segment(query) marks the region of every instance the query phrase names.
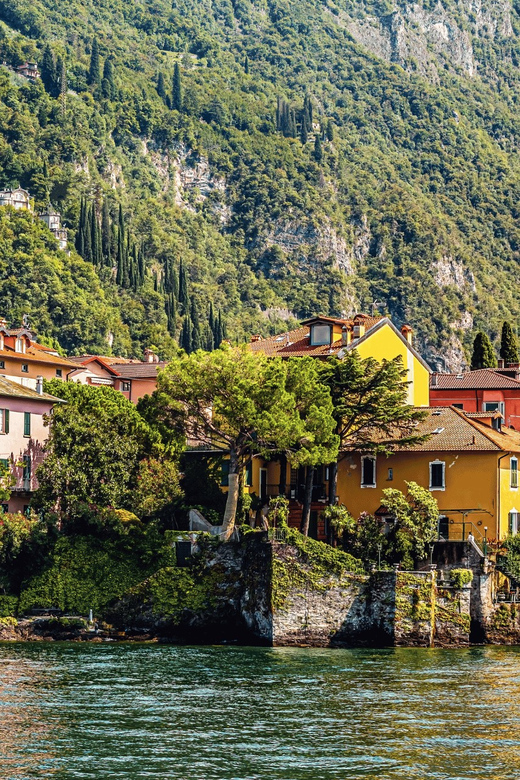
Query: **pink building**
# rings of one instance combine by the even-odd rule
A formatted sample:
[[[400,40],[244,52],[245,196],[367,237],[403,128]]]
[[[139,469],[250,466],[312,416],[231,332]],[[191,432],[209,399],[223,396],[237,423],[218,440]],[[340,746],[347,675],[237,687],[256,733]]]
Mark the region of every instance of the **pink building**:
[[[2,505],[2,510],[12,512],[27,510],[33,492],[37,488],[36,469],[43,459],[43,447],[50,431],[44,423],[44,416],[50,413],[55,403],[63,403],[63,401],[43,392],[42,381],[38,381],[36,391],[0,376],[0,461],[4,465],[9,466],[16,477],[16,483],[8,504]]]

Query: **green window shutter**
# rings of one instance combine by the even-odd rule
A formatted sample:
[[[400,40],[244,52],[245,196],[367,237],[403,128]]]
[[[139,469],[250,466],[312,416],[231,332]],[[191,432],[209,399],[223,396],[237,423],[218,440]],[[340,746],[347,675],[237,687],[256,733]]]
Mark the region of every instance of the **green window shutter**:
[[[24,435],[26,436],[30,436],[31,432],[31,416],[29,412],[24,412]]]
[[[9,460],[7,459],[0,459],[0,463],[5,469],[9,469]]]
[[[221,486],[229,486],[229,462],[229,460],[222,461],[221,470]]]
[[[24,456],[23,459],[23,479],[28,481],[31,477],[31,460],[30,456]]]
[[[4,412],[4,433],[8,434],[9,432],[10,411],[9,409],[5,409]]]

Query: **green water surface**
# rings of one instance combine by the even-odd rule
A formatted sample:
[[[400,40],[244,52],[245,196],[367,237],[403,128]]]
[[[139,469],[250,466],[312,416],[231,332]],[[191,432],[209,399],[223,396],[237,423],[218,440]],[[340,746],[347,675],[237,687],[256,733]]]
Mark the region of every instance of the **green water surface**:
[[[173,778],[180,780],[352,780],[360,778],[415,780],[520,780],[520,648],[344,650],[281,649],[221,647],[180,647],[136,644],[95,644],[40,643],[0,645],[0,778],[108,779],[129,780]]]

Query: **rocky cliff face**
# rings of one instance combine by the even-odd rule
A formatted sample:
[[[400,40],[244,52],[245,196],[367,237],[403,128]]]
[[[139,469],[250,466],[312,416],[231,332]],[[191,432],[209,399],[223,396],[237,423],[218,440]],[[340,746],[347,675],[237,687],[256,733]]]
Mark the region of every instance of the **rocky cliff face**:
[[[472,40],[474,36],[491,38],[508,37],[513,34],[510,13],[510,4],[504,0],[466,0],[457,6],[439,1],[433,8],[427,8],[425,3],[403,3],[394,6],[392,12],[379,15],[369,15],[362,19],[350,19],[344,24],[356,41],[379,57],[398,64],[410,72],[415,71],[437,82],[439,67],[457,68],[470,77],[474,77],[478,69],[478,62],[475,56]]]

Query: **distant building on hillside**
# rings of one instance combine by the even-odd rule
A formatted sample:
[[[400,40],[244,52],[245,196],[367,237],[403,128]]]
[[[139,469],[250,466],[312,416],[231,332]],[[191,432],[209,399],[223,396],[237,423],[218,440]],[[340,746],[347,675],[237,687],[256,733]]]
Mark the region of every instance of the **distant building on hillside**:
[[[97,386],[101,385],[110,386],[121,392],[131,401],[135,404],[144,395],[153,393],[157,386],[157,379],[158,371],[164,368],[166,363],[160,360],[152,350],[145,349],[143,361],[130,360],[119,357],[112,357],[92,355],[75,356],[68,359],[77,365],[76,371],[68,374],[68,380]]]
[[[47,226],[54,235],[59,244],[60,249],[66,250],[67,248],[68,233],[67,229],[61,226],[61,214],[55,211],[50,205],[45,211],[40,213],[39,217]]]
[[[20,75],[32,81],[34,81],[40,78],[40,74],[37,63],[25,61],[24,63],[20,65],[16,68],[16,72]]]
[[[9,189],[0,191],[0,206],[10,206],[18,210],[22,209],[31,210],[30,197],[29,192],[21,188],[13,189]]]

